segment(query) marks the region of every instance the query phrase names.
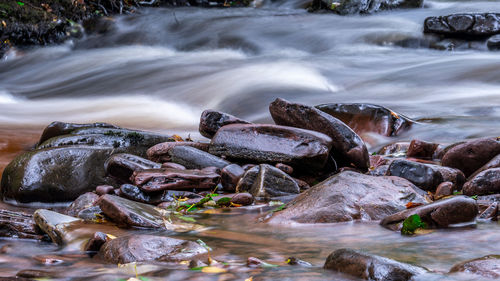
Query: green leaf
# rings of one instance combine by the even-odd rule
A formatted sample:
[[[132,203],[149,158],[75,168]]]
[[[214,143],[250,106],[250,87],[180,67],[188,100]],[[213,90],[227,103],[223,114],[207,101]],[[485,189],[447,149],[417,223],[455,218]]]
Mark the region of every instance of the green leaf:
[[[150,279],[146,277],[141,276],[140,275],[138,279],[144,281],[149,281]]]
[[[462,191],[456,191],[452,193],[454,194],[452,195],[462,195]]]
[[[425,223],[421,221],[421,217],[417,214],[415,214],[410,216],[403,221],[403,225],[401,230],[401,234],[406,235],[413,235],[417,229],[421,228],[425,228],[427,227]]]
[[[26,4],[24,3],[19,1],[16,3],[20,6],[24,6]]]
[[[197,240],[196,241],[196,242],[209,251],[213,251],[212,250],[203,240],[199,239]]]
[[[197,221],[194,219],[195,218],[180,215],[176,217],[180,218],[179,219],[189,222],[193,222],[193,223]]]
[[[478,195],[474,195],[472,196],[469,197],[475,200],[479,199],[478,198]]]
[[[229,197],[224,197],[217,200],[216,204],[219,206],[226,206],[230,205],[231,201],[231,198]]]
[[[283,204],[279,206],[271,211],[272,213],[284,210],[286,206],[286,204]]]

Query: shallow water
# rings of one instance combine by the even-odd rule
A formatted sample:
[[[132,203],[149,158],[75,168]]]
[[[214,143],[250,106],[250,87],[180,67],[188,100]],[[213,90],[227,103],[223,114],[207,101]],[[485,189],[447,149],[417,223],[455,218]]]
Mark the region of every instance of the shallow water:
[[[500,135],[500,53],[483,50],[440,51],[396,47],[393,42],[410,37],[422,38],[423,21],[426,17],[461,12],[478,12],[499,11],[498,1],[427,1],[425,9],[392,11],[369,16],[342,17],[331,14],[311,14],[302,9],[306,1],[270,1],[258,8],[230,9],[201,9],[191,8],[146,10],[139,15],[116,18],[117,30],[104,36],[90,36],[61,46],[42,48],[10,56],[0,64],[0,171],[18,153],[35,143],[44,126],[55,120],[79,123],[101,121],[128,127],[181,134],[201,138],[196,131],[201,110],[208,108],[218,109],[255,122],[271,122],[267,108],[270,101],[278,97],[313,105],[332,102],[365,102],[383,105],[423,122],[419,126],[397,138],[365,137],[370,140],[371,150],[389,142],[419,138],[432,141],[449,142],[475,137]],[[335,249],[344,247],[360,249],[445,273],[454,263],[490,254],[499,254],[499,224],[479,224],[477,229],[439,231],[419,237],[408,238],[384,229],[375,224],[358,223],[299,227],[272,227],[255,222],[258,210],[246,214],[216,215],[199,219],[213,228],[210,232],[177,236],[194,240],[200,238],[213,248],[216,259],[238,264],[253,256],[282,267],[242,272],[238,269],[226,274],[216,275],[173,269],[180,265],[139,266],[143,275],[167,277],[172,280],[243,280],[251,276],[256,280],[349,280],[347,276],[333,275],[320,269],[327,255]],[[56,255],[75,253],[67,248],[60,249],[50,244],[4,239],[0,246],[11,245],[0,250],[0,276],[12,276],[22,269],[56,270],[51,275],[64,279],[85,276],[100,276],[106,280],[136,276],[133,269],[100,264],[87,258],[64,257],[65,262],[55,265],[42,265],[32,256],[49,253]],[[295,256],[313,264],[312,268],[294,267],[282,264],[288,256]],[[459,280],[471,280],[471,276],[454,276]],[[427,276],[425,280],[440,280],[440,276]]]

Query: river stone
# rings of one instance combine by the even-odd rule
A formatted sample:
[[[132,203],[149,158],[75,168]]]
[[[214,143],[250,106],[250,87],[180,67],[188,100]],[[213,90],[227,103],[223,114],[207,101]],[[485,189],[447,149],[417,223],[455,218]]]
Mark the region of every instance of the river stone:
[[[95,205],[95,204],[99,198],[100,197],[96,194],[92,192],[88,192],[81,195],[74,201],[71,204],[66,210],[66,215],[74,217],[78,217],[78,214],[83,210],[91,207]]]
[[[325,269],[332,270],[353,276],[364,280],[379,281],[399,281],[414,280],[415,277],[422,274],[427,273],[426,269],[408,264],[403,263],[383,257],[374,255],[351,249],[338,249],[329,255],[323,267]]]
[[[231,164],[224,167],[221,171],[221,186],[222,184],[224,190],[230,192],[234,192],[238,183],[238,181],[242,178],[246,171],[240,166],[236,164]]]
[[[459,263],[455,265],[451,268],[450,273],[459,272],[463,272],[477,275],[488,278],[495,279],[500,279],[500,255],[489,255],[480,258],[474,259]]]
[[[332,143],[331,138],[321,133],[313,131],[290,127],[264,124],[233,124],[221,127],[212,139],[209,152],[216,155],[222,155],[232,159],[243,160],[262,163],[262,162],[283,163],[313,169],[322,169],[326,163]]]
[[[494,157],[500,153],[500,138],[482,138],[475,140],[469,141],[452,147],[445,153],[442,159],[442,165],[459,169],[468,177],[481,167],[486,164]]]
[[[172,162],[182,165],[188,169],[201,169],[209,167],[215,167],[221,169],[230,164],[231,163],[216,156],[201,150],[197,149],[193,147],[185,146],[177,146],[172,148],[169,152],[170,157]]]
[[[255,197],[268,198],[291,195],[300,193],[300,188],[295,180],[287,174],[277,168],[267,164],[262,164],[252,168],[245,173],[238,183],[236,190],[237,193],[243,192],[247,192],[251,194]]]
[[[500,34],[490,37],[487,41],[487,46],[489,50],[496,51],[500,50]]]
[[[312,6],[313,10],[320,9],[324,9],[329,10],[341,15],[364,14],[369,14],[385,10],[391,10],[401,8],[419,8],[423,7],[423,0],[353,0],[342,0],[338,1],[326,0],[313,0]]]
[[[5,237],[22,238],[29,239],[42,240],[44,233],[39,229],[34,220],[32,215],[21,212],[16,212],[8,210],[4,210],[0,209],[0,237]]]
[[[15,158],[5,169],[2,176],[1,189],[4,197],[22,202],[61,202],[74,200],[80,195],[86,192],[95,190],[96,186],[105,184],[109,181],[105,179],[105,173],[103,164],[113,151],[113,148],[107,148],[83,146],[75,146],[73,147],[62,147],[43,149],[26,152]]]
[[[409,148],[410,144],[409,142],[397,142],[386,145],[378,150],[376,154],[384,156],[384,155],[388,155],[396,157],[402,157],[406,156],[406,154]]]
[[[444,16],[435,16],[426,18],[424,22],[424,33],[433,33],[442,34],[446,36],[481,39],[485,37],[494,35],[500,33],[500,14],[496,13],[464,13],[460,14],[455,14]]]
[[[47,140],[54,137],[70,134],[72,132],[78,129],[85,128],[113,128],[117,129],[120,128],[112,124],[104,123],[96,123],[84,124],[68,123],[56,121],[48,125],[44,130],[39,140],[38,144],[41,144]]]
[[[473,178],[466,183],[463,188],[463,194],[468,196],[479,195],[500,194],[500,168],[493,168],[484,171],[478,174]]]
[[[150,205],[136,202],[113,195],[108,194],[100,197],[97,203],[97,205],[101,208],[102,212],[114,222],[118,224],[130,227],[153,228],[160,228],[163,224],[163,216],[156,208]]]
[[[392,161],[388,169],[387,174],[388,175],[396,176],[404,178],[421,188],[427,191],[435,191],[437,187],[440,183],[448,181],[453,183],[456,190],[460,190],[465,181],[465,176],[460,170],[432,164],[427,164],[411,161],[400,159]]]
[[[189,146],[207,152],[209,147],[209,143],[191,142],[183,141],[178,142],[166,142],[155,145],[148,149],[146,153],[149,159],[153,161],[161,163],[171,161],[171,157],[169,151],[173,148],[177,146]]]
[[[211,110],[206,110],[202,112],[200,119],[199,130],[200,134],[208,138],[212,138],[220,128],[226,125],[233,124],[250,124],[250,122],[240,119],[232,115],[225,113],[217,111]]]
[[[436,143],[432,143],[419,140],[412,140],[408,149],[407,153],[407,157],[411,157],[423,159],[433,159],[434,153],[439,146],[440,145]]]
[[[368,221],[381,219],[387,216],[406,209],[407,202],[425,203],[424,197],[418,193],[424,193],[404,178],[387,176],[379,177],[371,176],[349,171],[345,171],[329,178],[305,191],[291,202],[287,204],[285,209],[274,214],[270,221],[272,223],[289,223],[293,222],[304,223],[331,223],[358,220]]]
[[[330,137],[333,140],[332,153],[337,163],[343,166],[354,166],[365,171],[369,166],[369,156],[366,146],[361,138],[350,128],[340,120],[328,114],[310,106],[289,102],[283,99],[278,98],[270,104],[269,109],[272,117],[276,124],[296,127],[320,132]]]
[[[151,169],[134,172],[132,178],[132,182],[141,189],[146,192],[154,192],[166,190],[190,190],[194,189],[201,190],[213,190],[220,180],[220,175],[214,172],[205,170],[187,170],[165,169]]]
[[[316,106],[316,108],[333,116],[346,124],[358,134],[369,132],[374,132],[381,135],[388,136],[395,136],[402,132],[406,131],[411,128],[411,127],[414,122],[407,117],[382,106],[372,104],[350,103],[331,103],[329,104],[323,104]]]
[[[34,212],[33,216],[34,220],[38,226],[43,232],[47,233],[53,242],[59,245],[62,245],[68,243],[67,234],[66,228],[67,224],[79,221],[81,221],[80,219],[65,215],[52,211],[44,209],[39,209]]]
[[[472,222],[478,214],[478,206],[475,200],[465,196],[457,196],[440,200],[439,200],[429,204],[420,206],[399,212],[384,218],[380,223],[383,226],[389,229],[396,230],[400,230],[402,222],[411,215],[417,214],[421,217],[422,221],[426,223],[429,228],[445,228],[451,225],[455,224]]]
[[[108,175],[109,175],[120,180],[120,181],[128,183],[134,171],[138,171],[148,169],[157,169],[161,167],[161,164],[151,161],[135,155],[129,154],[122,153],[118,154],[115,154],[106,160],[104,167]]]
[[[114,187],[110,185],[99,185],[101,186],[97,186],[95,191],[97,195],[102,196],[100,195],[108,194],[112,194],[114,191]]]
[[[472,179],[473,178],[478,174],[486,170],[494,168],[500,168],[500,154],[499,154],[493,158],[487,163],[477,170],[471,175],[469,176],[468,180]]]
[[[154,260],[170,262],[177,262],[192,259],[199,255],[207,253],[207,249],[195,242],[177,239],[168,237],[142,234],[143,235],[131,235],[119,237],[111,240],[107,242],[101,247],[97,256],[105,261],[110,263],[123,264],[134,262],[152,261]]]
[[[454,187],[455,185],[451,182],[446,181],[439,184],[436,189],[434,196],[434,200],[436,200],[444,197],[449,196],[453,194]]]
[[[131,200],[143,203],[151,204],[155,205],[164,202],[170,202],[174,201],[174,196],[179,198],[183,197],[192,198],[203,198],[203,196],[191,192],[185,191],[172,191],[168,190],[156,192],[145,192],[138,187],[130,184],[123,184],[120,188],[121,196]]]

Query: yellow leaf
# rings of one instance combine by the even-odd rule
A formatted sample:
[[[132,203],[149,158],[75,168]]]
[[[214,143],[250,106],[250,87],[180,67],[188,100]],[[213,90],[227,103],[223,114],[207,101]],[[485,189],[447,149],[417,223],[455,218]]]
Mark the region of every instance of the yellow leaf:
[[[253,281],[253,277],[248,277],[250,278],[245,279],[245,281]]]
[[[222,268],[210,266],[206,266],[208,267],[203,267],[201,271],[205,273],[223,273],[227,272],[227,270]]]
[[[2,20],[2,24],[4,28],[5,27],[7,26],[5,21]]]
[[[190,261],[185,260],[180,262],[178,263],[184,265],[189,265]]]
[[[112,239],[110,240],[116,239],[116,236],[110,234],[106,234],[107,238]]]
[[[241,207],[244,205],[233,203],[234,202],[230,202],[231,206],[236,207]]]

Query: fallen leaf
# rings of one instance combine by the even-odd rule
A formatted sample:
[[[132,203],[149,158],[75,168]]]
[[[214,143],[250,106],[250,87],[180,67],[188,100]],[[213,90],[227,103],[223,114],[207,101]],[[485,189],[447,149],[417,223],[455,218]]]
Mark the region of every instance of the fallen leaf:
[[[410,202],[406,204],[406,208],[409,209],[417,207],[423,205],[423,203],[420,203]]]
[[[222,268],[210,266],[206,266],[208,267],[204,267],[200,270],[204,273],[223,273],[227,272],[227,270]]]
[[[253,277],[248,277],[250,278],[245,279],[245,281],[253,281]]]

